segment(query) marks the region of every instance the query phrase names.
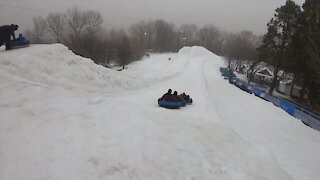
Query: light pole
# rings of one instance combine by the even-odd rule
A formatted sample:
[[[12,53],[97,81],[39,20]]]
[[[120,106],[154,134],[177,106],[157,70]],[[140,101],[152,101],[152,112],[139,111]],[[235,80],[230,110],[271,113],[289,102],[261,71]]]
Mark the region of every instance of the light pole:
[[[146,52],[147,47],[147,43],[146,42],[148,33],[146,32],[144,32],[144,42],[143,40],[144,45],[144,49]]]
[[[183,46],[186,46],[187,42],[187,38],[186,37],[182,37],[183,42]]]

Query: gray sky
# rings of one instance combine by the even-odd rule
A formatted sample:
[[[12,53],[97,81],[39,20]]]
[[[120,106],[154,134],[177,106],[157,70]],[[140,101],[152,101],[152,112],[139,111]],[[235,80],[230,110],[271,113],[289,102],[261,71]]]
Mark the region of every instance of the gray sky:
[[[125,28],[134,23],[140,20],[148,20],[163,19],[174,24],[179,25],[186,23],[193,23],[200,27],[207,24],[211,24],[216,26],[223,30],[234,32],[240,31],[245,29],[250,30],[257,34],[264,34],[266,31],[266,24],[274,14],[274,10],[284,4],[286,0],[0,0],[0,24],[17,23],[23,28],[31,25],[31,17],[38,15],[45,15],[49,12],[64,12],[68,7],[77,6],[84,10],[90,9],[99,11],[102,15],[104,19],[104,25],[108,28],[114,27],[119,28]],[[300,5],[304,4],[304,0],[293,0]]]

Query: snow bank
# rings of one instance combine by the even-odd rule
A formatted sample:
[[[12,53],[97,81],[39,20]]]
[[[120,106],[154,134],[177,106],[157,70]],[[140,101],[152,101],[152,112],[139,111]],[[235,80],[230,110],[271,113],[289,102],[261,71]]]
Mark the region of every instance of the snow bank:
[[[203,58],[216,58],[220,59],[220,57],[206,49],[206,48],[199,46],[195,46],[191,47],[184,47],[178,51],[178,56],[182,56],[192,58],[197,58],[197,59],[202,57]]]
[[[90,92],[117,91],[125,89],[130,89],[142,86],[144,82],[134,77],[128,77],[123,75],[119,72],[114,71],[95,64],[92,60],[78,56],[73,53],[66,47],[60,44],[53,44],[51,45],[33,45],[27,48],[9,51],[5,51],[0,52],[0,76],[10,78],[14,78],[51,87],[57,87],[73,91]]]

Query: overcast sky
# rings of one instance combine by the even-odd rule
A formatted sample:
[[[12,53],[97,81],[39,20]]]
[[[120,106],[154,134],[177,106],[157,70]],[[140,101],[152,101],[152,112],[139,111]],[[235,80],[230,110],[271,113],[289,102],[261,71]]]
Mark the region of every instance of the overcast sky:
[[[68,7],[77,6],[84,10],[90,9],[99,11],[102,15],[104,19],[104,25],[108,28],[114,27],[119,28],[125,28],[134,23],[141,20],[148,20],[163,19],[174,24],[179,25],[187,23],[194,23],[200,27],[207,24],[211,24],[216,26],[223,30],[231,32],[237,32],[243,30],[250,30],[257,34],[264,34],[266,31],[266,24],[274,14],[274,10],[284,4],[286,0],[0,0],[0,24],[17,23],[22,29],[31,25],[31,18],[36,15],[45,15],[49,12],[64,12]],[[304,0],[293,0],[300,5],[304,4]]]

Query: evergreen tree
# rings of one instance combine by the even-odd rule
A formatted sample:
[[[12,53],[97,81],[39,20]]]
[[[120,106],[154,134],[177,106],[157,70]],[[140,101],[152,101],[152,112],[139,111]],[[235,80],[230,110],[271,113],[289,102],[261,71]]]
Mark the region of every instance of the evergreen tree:
[[[302,100],[303,99],[306,92],[306,88],[307,82],[304,80],[308,80],[309,72],[307,64],[307,58],[306,54],[303,49],[302,40],[301,42],[302,32],[301,25],[302,25],[301,21],[304,19],[300,18],[298,23],[299,27],[293,36],[292,43],[290,46],[288,53],[290,54],[291,62],[292,63],[287,64],[286,70],[294,74],[294,75],[291,92],[293,89],[293,87],[296,82],[297,84],[302,85],[302,89],[300,92],[300,100]]]
[[[307,67],[307,71],[305,73],[306,79],[304,80],[309,92],[308,96],[310,101],[312,105],[320,104],[320,0],[307,0],[303,6],[304,11],[302,14],[301,32],[299,36],[300,42],[302,47],[305,54],[305,60],[304,62]]]
[[[318,0],[306,0],[305,4],[303,6],[304,12],[302,13],[303,21],[302,27],[303,39],[303,43],[304,49],[310,58],[313,62],[314,63],[320,64],[320,12],[320,1]]]
[[[268,93],[272,93],[277,84],[278,77],[278,73],[281,68],[284,68],[289,59],[288,49],[292,41],[292,37],[295,32],[297,28],[297,24],[299,16],[301,13],[301,7],[291,0],[287,0],[285,5],[281,7],[276,9],[276,13],[267,25],[268,27],[268,33],[264,36],[263,40],[262,45],[259,49],[260,57],[264,57],[264,60],[268,61],[274,68],[274,76]]]

